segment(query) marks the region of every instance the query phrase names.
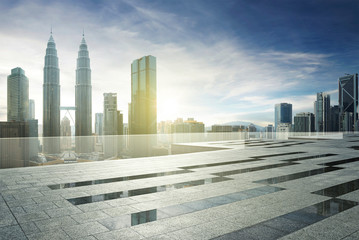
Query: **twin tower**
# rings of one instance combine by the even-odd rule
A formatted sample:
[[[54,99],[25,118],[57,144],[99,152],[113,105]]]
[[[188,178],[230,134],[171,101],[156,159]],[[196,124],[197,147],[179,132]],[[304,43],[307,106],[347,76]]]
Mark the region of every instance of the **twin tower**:
[[[60,152],[60,73],[57,54],[56,45],[51,32],[47,45],[45,59],[43,93],[43,134],[44,140],[43,145],[45,153],[53,153],[55,154]],[[77,61],[75,93],[75,136],[92,136],[92,97],[91,74],[89,54],[84,35],[80,44]],[[88,141],[80,141],[81,138],[77,137],[76,140],[76,152],[90,152]]]

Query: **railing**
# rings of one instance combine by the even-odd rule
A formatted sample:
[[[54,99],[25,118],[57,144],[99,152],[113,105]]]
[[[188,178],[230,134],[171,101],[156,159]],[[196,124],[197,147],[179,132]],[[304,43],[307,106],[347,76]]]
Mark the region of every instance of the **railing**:
[[[223,149],[225,144],[220,145],[221,141],[233,141],[244,142],[247,140],[264,140],[279,139],[283,140],[296,138],[301,139],[338,139],[343,138],[343,133],[296,133],[292,132],[276,133],[246,132],[225,132],[221,133],[187,133],[144,135],[116,135],[100,136],[66,137],[13,138],[4,138],[0,139],[0,168],[21,167],[87,162],[109,160],[166,155],[193,152]],[[237,144],[244,148],[245,144]]]

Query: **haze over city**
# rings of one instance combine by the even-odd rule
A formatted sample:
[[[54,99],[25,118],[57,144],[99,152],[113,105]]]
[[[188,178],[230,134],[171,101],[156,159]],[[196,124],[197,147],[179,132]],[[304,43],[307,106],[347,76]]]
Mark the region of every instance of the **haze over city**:
[[[358,72],[358,52],[359,38],[356,32],[359,21],[355,14],[359,9],[357,1],[224,1],[182,1],[178,2],[158,1],[123,1],[115,2],[95,1],[50,1],[1,1],[0,6],[3,10],[0,19],[0,80],[0,121],[6,121],[6,79],[12,68],[22,67],[29,79],[30,99],[35,99],[37,119],[42,122],[43,67],[46,45],[52,27],[59,59],[61,94],[61,106],[75,106],[75,74],[77,53],[84,29],[91,59],[92,79],[93,114],[103,111],[103,92],[116,92],[118,97],[118,108],[123,111],[127,123],[127,105],[131,100],[131,63],[134,59],[147,55],[157,56],[157,93],[158,121],[192,117],[208,125],[233,121],[249,121],[263,126],[274,121],[274,104],[281,102],[293,103],[293,115],[298,112],[312,112],[317,92],[327,92],[331,94],[332,105],[337,103],[338,78],[346,73]]]

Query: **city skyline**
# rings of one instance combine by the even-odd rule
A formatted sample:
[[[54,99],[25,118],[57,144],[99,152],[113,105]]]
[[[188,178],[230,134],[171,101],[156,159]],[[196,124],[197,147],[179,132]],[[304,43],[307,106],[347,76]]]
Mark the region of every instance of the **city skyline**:
[[[162,1],[143,2],[139,1],[121,1],[114,3],[80,1],[76,3],[65,1],[61,3],[3,1],[0,5],[5,10],[1,20],[2,50],[0,73],[0,120],[6,120],[6,78],[12,68],[19,67],[25,70],[29,79],[30,98],[35,100],[36,108],[35,118],[42,122],[42,79],[43,57],[51,24],[54,32],[59,59],[61,94],[61,106],[75,106],[76,56],[78,49],[78,40],[84,28],[90,46],[93,90],[93,103],[92,118],[103,109],[102,101],[104,92],[116,92],[118,97],[118,109],[122,111],[127,122],[127,105],[131,100],[131,60],[147,55],[154,55],[158,60],[157,79],[158,121],[192,117],[208,125],[239,120],[252,122],[263,126],[274,121],[274,104],[282,102],[293,103],[293,116],[299,112],[312,112],[317,91],[331,94],[332,105],[337,104],[338,78],[345,74],[358,72],[355,46],[358,36],[354,31],[359,21],[353,18],[358,5],[355,1],[329,2],[318,1],[314,3],[294,1],[291,5],[276,0],[270,6],[262,0],[252,3],[241,1],[229,1],[224,4],[214,1],[206,5],[204,1],[183,1],[172,5]]]

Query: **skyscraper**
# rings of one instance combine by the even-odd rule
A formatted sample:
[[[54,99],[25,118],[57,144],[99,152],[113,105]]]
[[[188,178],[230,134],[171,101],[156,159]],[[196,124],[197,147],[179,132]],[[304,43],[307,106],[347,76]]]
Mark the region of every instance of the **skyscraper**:
[[[45,59],[44,73],[43,96],[43,137],[56,137],[60,136],[60,94],[59,73],[58,60],[56,46],[51,31],[51,34],[47,44]],[[59,139],[54,138],[50,139],[44,139],[44,152],[49,153],[58,153],[60,150],[60,143]]]
[[[129,118],[130,134],[157,134],[157,98],[156,75],[156,58],[150,55],[149,55],[133,61],[131,65],[131,109],[129,114]]]
[[[92,150],[89,143],[85,139],[87,138],[79,138],[79,136],[92,136],[92,97],[91,74],[89,54],[86,42],[83,33],[83,37],[79,49],[77,61],[76,77],[75,96],[75,104],[76,108],[75,121],[76,148],[76,152],[91,152]]]
[[[33,99],[29,99],[29,119],[35,119],[35,101]]]
[[[29,119],[29,83],[28,79],[25,75],[25,71],[18,67],[11,70],[11,75],[8,76],[7,81],[7,121],[25,121]]]
[[[335,132],[339,131],[339,124],[340,126],[339,122],[340,110],[338,105],[335,105],[331,107],[330,110],[331,118],[330,116],[331,122],[330,120],[331,124],[331,130],[329,131]]]
[[[83,34],[83,37],[79,49],[77,61],[76,78],[75,95],[76,117],[75,115],[76,132],[76,136],[90,136],[92,133],[92,97],[91,74],[89,54],[87,46],[85,39]]]
[[[96,113],[95,116],[95,131],[96,135],[100,136],[103,135],[103,113]]]
[[[315,131],[318,132],[327,132],[331,131],[330,118],[330,95],[322,92],[318,92],[320,93],[317,93],[317,99],[314,103],[315,126]]]
[[[294,132],[313,132],[315,129],[315,118],[313,113],[306,113],[302,112],[304,113],[297,113],[295,117],[294,115]]]
[[[339,78],[339,98],[338,103],[339,101],[340,115],[340,131],[354,131],[352,130],[358,131],[358,125],[357,121],[358,117],[357,115],[358,107],[358,74],[347,75]]]
[[[61,121],[61,149],[66,150],[71,150],[71,128],[70,121],[65,115],[64,117]]]
[[[277,129],[279,124],[284,123],[292,124],[292,104],[286,103],[280,103],[275,105],[275,131],[279,131]]]
[[[103,128],[103,134],[106,135],[118,135],[118,122],[117,101],[117,94],[115,93],[104,93],[104,108],[103,119],[104,123]]]

